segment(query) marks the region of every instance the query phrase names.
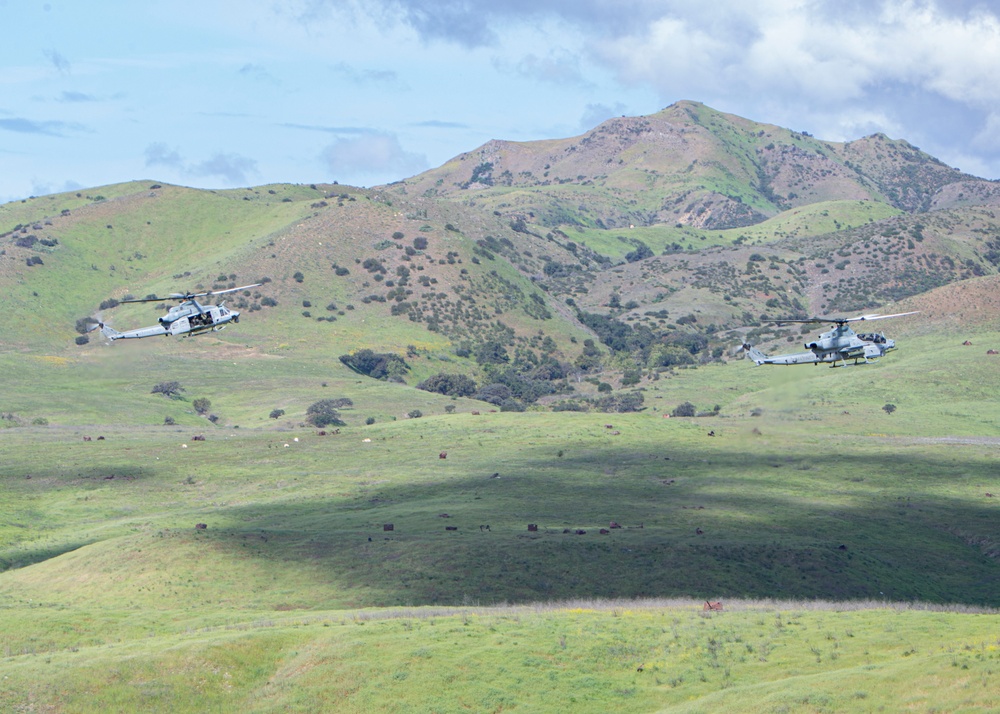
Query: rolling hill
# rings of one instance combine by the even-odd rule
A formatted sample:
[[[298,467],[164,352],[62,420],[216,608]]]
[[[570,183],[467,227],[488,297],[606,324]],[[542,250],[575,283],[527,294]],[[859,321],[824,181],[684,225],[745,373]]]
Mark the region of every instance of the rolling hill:
[[[389,186],[276,185],[212,192],[142,180],[0,205],[0,289],[5,297],[0,347],[0,708],[15,711],[576,711],[815,710],[996,708],[998,505],[1000,260],[997,184],[956,172],[905,142],[878,135],[839,145],[683,101],[651,116],[613,119],[576,138],[538,142],[492,142],[423,174]],[[912,310],[921,313],[884,325],[901,347],[879,362],[851,369],[753,368],[735,348],[746,341],[795,352],[812,329],[773,325],[770,317]],[[115,305],[124,298],[252,285],[225,298],[245,318],[217,335],[108,343],[84,323],[94,315],[120,328],[151,324],[169,302]],[[323,399],[336,403],[338,422],[317,427],[307,411]],[[706,599],[724,601],[724,611],[702,612]],[[699,416],[670,416],[685,404]]]

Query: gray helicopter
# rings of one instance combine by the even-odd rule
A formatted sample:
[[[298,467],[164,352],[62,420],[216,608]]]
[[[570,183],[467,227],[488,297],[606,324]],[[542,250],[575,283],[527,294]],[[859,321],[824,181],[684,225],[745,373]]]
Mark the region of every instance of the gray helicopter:
[[[179,300],[180,303],[170,308],[166,315],[160,317],[158,325],[125,331],[118,331],[99,321],[94,327],[100,327],[102,334],[112,341],[120,339],[134,339],[157,336],[190,336],[223,329],[229,322],[238,323],[240,312],[227,308],[224,304],[214,305],[202,305],[196,298],[235,292],[257,287],[263,283],[250,285],[222,290],[197,293],[175,293],[166,298],[151,297],[140,299],[126,299],[119,303],[163,302],[167,300]]]
[[[884,333],[855,333],[847,324],[853,322],[863,322],[918,314],[916,311],[889,315],[870,314],[851,318],[818,318],[771,320],[775,324],[780,325],[788,323],[809,324],[819,324],[832,323],[834,328],[821,334],[816,340],[805,344],[806,352],[769,356],[747,343],[742,346],[748,357],[758,365],[789,365],[829,363],[831,367],[836,367],[840,361],[843,366],[848,366],[848,360],[853,360],[853,364],[866,363],[883,356],[889,351],[895,348],[895,341],[886,337]]]

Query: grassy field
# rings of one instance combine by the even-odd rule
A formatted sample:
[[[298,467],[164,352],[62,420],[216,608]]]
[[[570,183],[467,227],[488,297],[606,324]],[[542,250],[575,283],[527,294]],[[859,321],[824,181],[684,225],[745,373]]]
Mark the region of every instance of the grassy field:
[[[4,356],[4,399],[20,420],[1,431],[3,509],[0,527],[0,703],[11,711],[466,711],[862,711],[899,708],[978,711],[997,706],[992,682],[1000,639],[994,612],[999,581],[996,459],[1000,429],[995,365],[982,354],[1000,335],[983,329],[971,335],[980,350],[955,350],[955,335],[916,325],[888,359],[860,368],[765,369],[739,362],[682,370],[643,383],[647,411],[626,415],[488,411],[488,406],[358,377],[300,345],[279,357],[220,343],[158,342],[97,351],[89,360]],[[326,395],[352,398],[341,433],[324,437],[302,424],[308,404]],[[716,417],[663,419],[681,401],[723,408]],[[180,401],[149,393],[152,382],[177,378],[188,388]],[[194,413],[190,402],[203,395],[223,417],[216,427]],[[702,616],[703,599],[723,600],[728,611]],[[281,421],[267,418],[276,406],[287,410]],[[948,610],[913,609],[914,601]]]
[[[0,705],[3,711],[761,711],[984,710],[995,707],[1000,569],[998,372],[999,326],[979,297],[952,297],[984,310],[959,321],[950,307],[885,325],[901,348],[877,363],[849,369],[755,367],[742,360],[642,374],[643,411],[629,414],[554,412],[539,404],[520,414],[413,388],[436,372],[477,373],[446,336],[364,304],[322,324],[301,315],[304,299],[319,305],[356,299],[328,268],[333,260],[362,272],[347,252],[321,259],[312,245],[329,235],[324,224],[283,254],[281,230],[310,216],[318,189],[290,186],[180,197],[178,188],[152,189],[143,182],[112,187],[102,197],[66,195],[3,207],[7,227],[56,215],[67,238],[38,271],[10,258],[2,263],[16,335],[0,346]],[[174,285],[179,255],[201,278],[214,279],[226,255],[244,261],[247,276],[265,268],[281,286],[280,306],[256,312],[224,333],[194,339],[72,345],[71,325],[95,296],[118,294],[129,276],[163,293]],[[367,379],[348,370],[336,357],[361,346],[407,354],[407,385]],[[324,435],[306,424],[306,409],[320,398],[350,398],[341,429]],[[364,199],[345,202],[338,219],[381,217],[364,240],[377,246],[400,218],[383,203],[350,214]],[[126,238],[164,221],[178,242],[138,258]],[[532,321],[502,314],[569,344],[585,333],[567,320]],[[483,267],[468,261],[477,280],[495,273],[529,293],[531,282],[510,266]],[[146,307],[116,308],[117,325],[151,319]],[[127,225],[100,213],[117,201],[134,202]],[[665,419],[683,401],[714,416]],[[185,387],[175,400],[151,391],[168,380]],[[214,422],[195,412],[194,399],[209,399]],[[571,395],[595,396],[596,385],[580,380]],[[723,613],[701,613],[705,599],[724,601]],[[764,347],[771,352],[797,349],[797,338]],[[304,265],[305,283],[283,275]],[[466,240],[446,229],[447,247]],[[84,263],[68,253],[87,249]]]
[[[704,615],[697,603],[673,601],[577,602],[541,607],[414,608],[382,611],[271,613],[254,618],[193,627],[174,635],[136,631],[135,636],[50,652],[37,648],[4,658],[0,699],[10,711],[165,711],[342,712],[659,711],[663,712],[884,711],[909,710],[963,712],[987,711],[1000,705],[993,682],[1000,654],[994,614],[950,613],[887,607],[873,603],[855,610],[826,603],[738,602],[727,612]]]

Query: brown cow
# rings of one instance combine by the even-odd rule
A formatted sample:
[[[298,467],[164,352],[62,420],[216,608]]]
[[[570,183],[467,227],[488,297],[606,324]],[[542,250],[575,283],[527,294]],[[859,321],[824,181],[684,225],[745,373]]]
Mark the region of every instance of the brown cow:
[[[703,608],[703,611],[723,611],[723,604],[718,601],[713,602],[711,601],[705,601]]]
[[[447,452],[440,452],[439,455],[439,459],[446,459],[447,457]]]

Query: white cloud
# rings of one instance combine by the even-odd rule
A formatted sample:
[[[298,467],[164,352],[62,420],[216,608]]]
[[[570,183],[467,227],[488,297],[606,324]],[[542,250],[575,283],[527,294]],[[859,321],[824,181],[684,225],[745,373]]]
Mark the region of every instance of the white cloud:
[[[148,145],[145,150],[145,164],[147,167],[156,166],[166,166],[180,169],[183,165],[183,161],[178,151],[169,147],[165,143],[159,142],[155,142]]]
[[[190,174],[200,177],[219,177],[225,180],[230,186],[237,185],[246,185],[249,181],[249,176],[257,174],[257,162],[252,159],[233,153],[218,152],[209,158],[194,165],[188,169]]]
[[[202,178],[209,177],[221,178],[227,186],[236,186],[247,185],[250,177],[257,174],[257,161],[234,153],[216,152],[209,158],[193,164],[188,164],[177,149],[169,147],[164,142],[155,142],[148,145],[145,150],[145,163],[146,167],[165,166],[185,175]]]
[[[329,171],[332,180],[350,183],[373,178],[378,183],[403,179],[425,170],[428,166],[426,158],[422,155],[405,151],[395,135],[381,132],[374,132],[351,138],[340,138],[325,148],[321,154],[321,160]]]

